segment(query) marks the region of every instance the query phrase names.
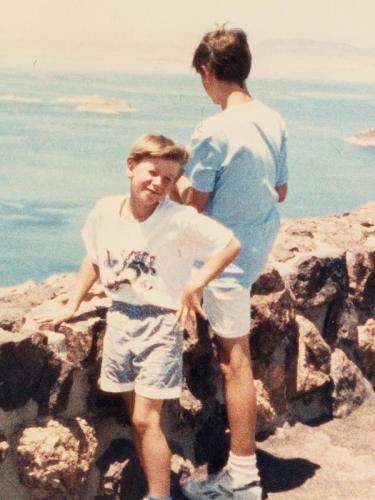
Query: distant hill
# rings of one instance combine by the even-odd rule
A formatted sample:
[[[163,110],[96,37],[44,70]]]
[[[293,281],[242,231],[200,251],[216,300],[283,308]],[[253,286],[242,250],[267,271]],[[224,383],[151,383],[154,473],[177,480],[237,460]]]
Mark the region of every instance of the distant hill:
[[[254,57],[253,76],[271,78],[295,78],[361,81],[375,81],[375,48],[369,48],[357,47],[349,44],[317,41],[306,39],[271,39],[254,46],[252,50]]]

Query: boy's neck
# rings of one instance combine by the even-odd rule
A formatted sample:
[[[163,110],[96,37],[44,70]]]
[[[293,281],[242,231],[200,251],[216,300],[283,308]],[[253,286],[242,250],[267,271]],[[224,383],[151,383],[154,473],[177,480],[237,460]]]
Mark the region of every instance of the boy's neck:
[[[225,104],[223,108],[224,109],[234,106],[247,103],[251,101],[253,99],[247,91],[240,90],[236,90],[228,95]]]
[[[138,222],[142,222],[148,219],[152,214],[155,210],[158,205],[158,202],[154,205],[147,205],[141,204],[130,195],[125,201],[122,208],[121,215],[125,218]]]
[[[219,95],[221,109],[222,108],[224,110],[231,107],[250,102],[253,99],[246,87],[241,87],[236,84],[227,84],[224,81]]]

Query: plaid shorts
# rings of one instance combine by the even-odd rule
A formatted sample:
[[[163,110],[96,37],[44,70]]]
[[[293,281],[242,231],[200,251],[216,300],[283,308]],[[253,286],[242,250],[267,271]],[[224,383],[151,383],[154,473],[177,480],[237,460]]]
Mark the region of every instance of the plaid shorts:
[[[175,311],[151,305],[133,305],[121,302],[114,302],[107,315],[107,329],[105,335],[103,349],[103,356],[99,383],[101,390],[119,393],[134,391],[139,395],[153,399],[168,399],[177,398],[181,395],[182,374],[183,330],[175,320]]]

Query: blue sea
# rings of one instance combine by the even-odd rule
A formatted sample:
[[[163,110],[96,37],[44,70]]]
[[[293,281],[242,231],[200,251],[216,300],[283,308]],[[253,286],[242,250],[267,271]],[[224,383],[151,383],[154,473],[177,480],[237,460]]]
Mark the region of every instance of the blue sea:
[[[77,270],[84,252],[80,236],[80,229],[88,212],[98,197],[108,194],[128,191],[128,183],[123,171],[124,159],[130,146],[139,135],[147,132],[162,133],[187,145],[195,123],[218,110],[203,93],[199,79],[196,75],[86,74],[69,74],[2,71],[0,84],[0,286],[16,284],[31,279],[38,282],[52,273]],[[282,218],[294,218],[328,215],[353,209],[375,197],[375,148],[358,147],[345,142],[345,137],[375,126],[375,89],[373,85],[305,81],[253,80],[249,82],[249,89],[254,96],[278,110],[285,117],[289,132],[289,151],[290,189],[288,198],[281,208]],[[76,111],[74,107],[57,101],[63,97],[83,94],[120,98],[129,102],[136,111],[127,114],[115,115]]]

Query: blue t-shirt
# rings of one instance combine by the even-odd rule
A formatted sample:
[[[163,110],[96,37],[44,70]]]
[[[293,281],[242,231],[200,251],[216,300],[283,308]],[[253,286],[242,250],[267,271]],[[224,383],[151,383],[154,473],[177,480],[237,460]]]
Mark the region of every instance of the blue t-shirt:
[[[284,121],[278,113],[257,100],[231,107],[205,120],[197,126],[192,138],[192,155],[184,173],[190,180],[197,191],[210,193],[209,200],[203,212],[219,221],[232,230],[241,242],[243,250],[233,263],[213,282],[212,286],[228,287],[249,286],[259,275],[266,262],[271,246],[279,227],[279,217],[277,209],[278,195],[274,187],[287,183],[286,143],[287,137]]]

